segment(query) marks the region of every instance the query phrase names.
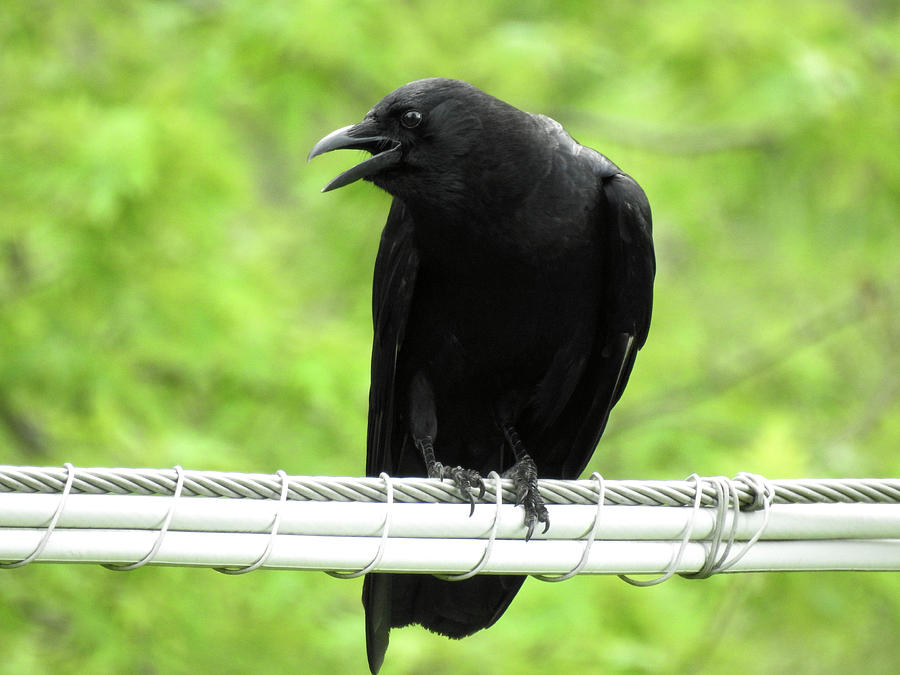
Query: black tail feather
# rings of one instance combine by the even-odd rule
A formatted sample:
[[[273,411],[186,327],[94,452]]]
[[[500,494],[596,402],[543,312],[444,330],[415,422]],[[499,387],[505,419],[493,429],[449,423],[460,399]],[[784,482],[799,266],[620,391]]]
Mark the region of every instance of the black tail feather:
[[[466,580],[455,582],[446,581],[427,575],[369,574],[364,580],[363,599],[366,615],[367,654],[370,670],[375,675],[381,667],[389,641],[390,628],[418,624],[436,633],[455,639],[465,637],[492,625],[505,611],[524,581],[524,576],[479,575]]]

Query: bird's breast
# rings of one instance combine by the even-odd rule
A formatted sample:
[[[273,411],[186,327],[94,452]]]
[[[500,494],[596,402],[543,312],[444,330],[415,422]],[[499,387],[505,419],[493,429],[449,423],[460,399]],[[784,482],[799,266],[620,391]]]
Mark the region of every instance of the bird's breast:
[[[414,336],[410,343],[424,346],[423,356],[433,367],[448,373],[464,366],[465,372],[504,379],[514,372],[526,379],[539,380],[560,348],[571,341],[589,342],[595,329],[599,296],[597,281],[598,271],[584,261],[573,261],[571,265],[548,264],[544,270],[529,264],[508,262],[480,267],[470,258],[469,264],[458,268],[429,267],[425,259],[419,273],[413,309],[408,329]]]
[[[414,215],[414,237],[420,260],[412,309],[407,329],[408,343],[417,347],[416,361],[425,361],[445,378],[457,371],[508,381],[512,372],[525,379],[540,380],[559,349],[574,340],[589,350],[599,312],[602,251],[589,215],[584,209],[567,209],[559,194],[545,209],[520,209],[475,220],[422,212]]]

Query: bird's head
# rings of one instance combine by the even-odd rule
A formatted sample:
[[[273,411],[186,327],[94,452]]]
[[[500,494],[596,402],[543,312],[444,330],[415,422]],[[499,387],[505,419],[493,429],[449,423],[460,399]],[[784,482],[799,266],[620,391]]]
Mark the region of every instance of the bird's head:
[[[479,191],[492,190],[492,174],[499,175],[506,164],[514,164],[522,152],[515,131],[522,128],[520,117],[531,117],[465,82],[443,78],[430,78],[409,83],[389,94],[371,109],[360,123],[338,129],[318,141],[309,153],[308,159],[336,149],[357,149],[369,151],[373,155],[340,174],[324,187],[323,191],[333,190],[361,179],[368,180],[395,196],[414,202],[446,204],[478,196]]]

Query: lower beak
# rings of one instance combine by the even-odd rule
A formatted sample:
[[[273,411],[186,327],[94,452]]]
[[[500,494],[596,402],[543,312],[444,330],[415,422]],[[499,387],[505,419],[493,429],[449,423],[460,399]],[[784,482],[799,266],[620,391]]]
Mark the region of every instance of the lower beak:
[[[367,119],[360,123],[335,130],[317,142],[309,153],[307,160],[324,153],[339,149],[360,149],[370,152],[373,156],[363,161],[337,176],[322,189],[322,193],[342,187],[362,178],[369,177],[399,163],[401,156],[401,144],[397,141],[378,133],[372,120]]]

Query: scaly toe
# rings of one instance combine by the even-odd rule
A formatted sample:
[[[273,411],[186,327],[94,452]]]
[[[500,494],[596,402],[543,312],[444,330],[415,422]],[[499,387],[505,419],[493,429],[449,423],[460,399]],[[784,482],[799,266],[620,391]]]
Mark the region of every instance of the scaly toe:
[[[434,462],[434,464],[429,467],[428,472],[428,477],[433,479],[437,479],[443,481],[447,473],[447,469],[439,462]]]

